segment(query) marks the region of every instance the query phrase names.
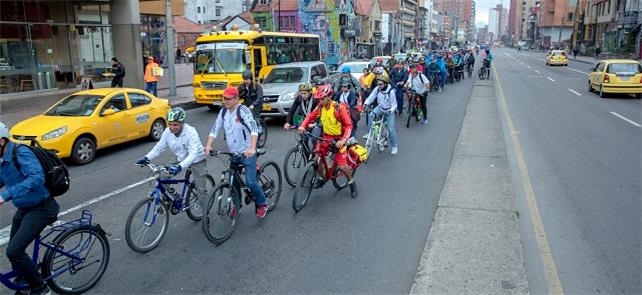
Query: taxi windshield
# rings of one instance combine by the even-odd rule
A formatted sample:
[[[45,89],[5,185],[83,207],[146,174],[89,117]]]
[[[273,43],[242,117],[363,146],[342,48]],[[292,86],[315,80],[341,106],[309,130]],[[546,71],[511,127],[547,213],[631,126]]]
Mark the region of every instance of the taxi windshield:
[[[44,114],[51,116],[89,116],[92,114],[103,98],[103,96],[97,95],[71,95],[62,100]]]

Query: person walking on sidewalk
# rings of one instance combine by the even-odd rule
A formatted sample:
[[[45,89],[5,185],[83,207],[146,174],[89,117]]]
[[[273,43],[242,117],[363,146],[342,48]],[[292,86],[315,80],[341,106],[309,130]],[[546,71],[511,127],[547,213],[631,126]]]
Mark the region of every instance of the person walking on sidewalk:
[[[599,56],[601,53],[602,52],[599,44],[596,46],[595,53],[595,58],[596,60],[599,59]]]
[[[51,294],[49,289],[25,250],[39,235],[46,226],[56,221],[59,211],[59,206],[45,186],[45,177],[43,169],[39,161],[35,155],[29,148],[13,143],[9,139],[9,130],[6,125],[0,122],[0,188],[4,187],[4,191],[0,195],[0,206],[7,202],[11,201],[17,209],[13,217],[10,233],[10,239],[6,249],[6,254],[14,269],[21,273],[17,280],[25,282],[29,285],[28,290],[18,291],[17,294]]]
[[[157,71],[156,68],[159,68],[159,65],[155,62],[153,57],[151,55],[148,59],[147,66],[146,64],[144,79],[146,84],[145,91],[146,91],[155,96],[157,96],[157,84],[159,79],[157,75],[159,74],[153,71]]]
[[[575,46],[572,51],[573,52],[574,60],[575,60],[577,55],[579,52],[579,48],[576,46]]]
[[[112,72],[114,75],[111,82],[111,87],[123,87],[123,77],[124,79],[126,73],[125,71],[125,67],[119,62],[117,58],[114,57],[111,59],[112,63]]]

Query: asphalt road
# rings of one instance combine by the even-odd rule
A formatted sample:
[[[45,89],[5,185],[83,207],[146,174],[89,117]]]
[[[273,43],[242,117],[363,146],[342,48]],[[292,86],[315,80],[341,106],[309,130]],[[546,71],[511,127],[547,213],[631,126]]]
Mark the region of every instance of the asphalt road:
[[[591,294],[642,293],[640,282],[640,233],[641,191],[640,187],[641,139],[641,122],[641,102],[631,96],[619,95],[604,99],[588,91],[587,75],[592,65],[572,61],[568,67],[547,67],[540,53],[519,54],[516,50],[499,49],[494,51],[496,69],[504,89],[509,111],[523,149],[529,173],[563,289],[568,294]],[[529,219],[523,215],[521,224],[530,286],[533,293],[544,293],[546,287]],[[522,195],[517,198],[521,215],[529,212]]]
[[[150,186],[145,184],[88,206],[93,211],[95,220],[111,234],[111,261],[105,276],[90,293],[143,293],[166,294],[199,293],[364,293],[407,294],[411,287],[453,153],[472,87],[472,80],[465,80],[429,98],[429,124],[425,126],[417,124],[408,129],[398,125],[399,154],[393,157],[388,151],[371,155],[370,161],[360,169],[356,179],[359,186],[359,198],[351,199],[348,190],[337,192],[330,185],[314,193],[308,206],[296,215],[291,208],[292,189],[285,183],[279,206],[260,223],[256,223],[252,210],[241,211],[241,218],[231,239],[217,247],[207,241],[199,226],[184,215],[170,217],[170,229],[158,248],[143,256],[127,248],[124,238],[125,221],[132,206],[145,195]],[[71,168],[72,186],[68,194],[57,199],[64,210],[137,182],[148,176],[148,171],[133,164],[136,159],[150,150],[154,143],[140,141],[100,151],[93,164]],[[259,161],[276,160],[281,166],[286,150],[296,144],[293,135],[280,130],[283,120],[270,120],[270,135],[267,154]],[[203,107],[188,112],[188,123],[196,127],[204,140],[216,115]],[[0,207],[0,228],[8,227],[14,209],[10,205]],[[208,163],[210,173],[218,180],[223,165],[211,157]],[[62,219],[69,220],[80,215],[78,211],[65,215]],[[8,263],[1,254],[0,264],[5,269]],[[167,155],[157,163],[167,163],[171,158]],[[218,149],[224,149],[222,141],[217,143]],[[361,133],[365,129],[363,120],[360,127]]]

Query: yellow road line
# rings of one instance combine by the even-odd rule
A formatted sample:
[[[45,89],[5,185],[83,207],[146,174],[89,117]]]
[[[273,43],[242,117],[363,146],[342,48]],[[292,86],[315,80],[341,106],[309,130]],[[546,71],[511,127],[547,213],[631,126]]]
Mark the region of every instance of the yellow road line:
[[[501,108],[507,122],[517,160],[523,186],[526,196],[536,241],[545,273],[545,277],[547,282],[547,286],[549,294],[564,294],[563,290],[553,257],[550,248],[548,240],[541,217],[526,164],[522,148],[520,143],[510,115],[508,111],[506,100],[501,83],[500,79],[495,67],[493,67],[494,75],[498,86],[498,90]]]

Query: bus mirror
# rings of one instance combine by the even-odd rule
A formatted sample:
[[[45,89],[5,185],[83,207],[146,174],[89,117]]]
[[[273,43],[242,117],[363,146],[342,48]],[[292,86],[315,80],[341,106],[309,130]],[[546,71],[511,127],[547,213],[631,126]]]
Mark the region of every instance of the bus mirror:
[[[251,64],[251,54],[249,50],[246,50],[245,53],[245,59],[247,65]]]

